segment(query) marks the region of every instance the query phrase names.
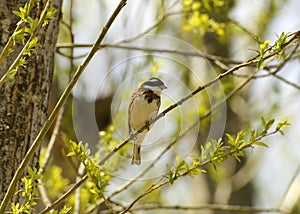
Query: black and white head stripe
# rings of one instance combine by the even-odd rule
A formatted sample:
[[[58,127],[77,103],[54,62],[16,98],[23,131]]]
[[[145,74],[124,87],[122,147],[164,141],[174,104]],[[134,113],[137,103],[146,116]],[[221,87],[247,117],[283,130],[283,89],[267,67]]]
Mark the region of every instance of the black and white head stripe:
[[[159,79],[157,78],[150,78],[150,79],[143,83],[142,86],[158,87],[161,87],[166,88],[165,84]]]

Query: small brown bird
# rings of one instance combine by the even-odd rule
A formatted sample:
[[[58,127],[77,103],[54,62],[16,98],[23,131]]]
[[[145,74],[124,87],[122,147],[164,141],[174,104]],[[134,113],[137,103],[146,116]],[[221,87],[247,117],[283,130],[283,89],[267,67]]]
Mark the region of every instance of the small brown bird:
[[[138,130],[143,127],[146,123],[148,121],[156,116],[160,107],[161,102],[160,97],[162,90],[167,88],[161,80],[157,78],[151,78],[146,81],[135,91],[131,97],[131,99],[128,111],[128,118],[129,134],[133,133],[134,131]],[[141,145],[144,138],[151,127],[149,129],[145,129],[140,133],[133,139],[134,143],[133,153],[132,160],[131,164],[141,165]]]

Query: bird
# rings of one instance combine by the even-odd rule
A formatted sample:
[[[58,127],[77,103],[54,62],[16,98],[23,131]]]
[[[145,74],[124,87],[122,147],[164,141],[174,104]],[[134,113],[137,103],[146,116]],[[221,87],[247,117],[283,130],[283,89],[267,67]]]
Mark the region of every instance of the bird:
[[[154,118],[157,114],[159,110],[161,102],[161,92],[167,88],[163,82],[158,78],[153,77],[148,80],[144,82],[141,86],[137,88],[133,94],[132,94],[128,110],[128,121],[129,133],[130,135],[144,126],[149,123],[150,120]],[[151,126],[149,126],[141,132],[134,136],[133,140],[134,144],[131,165],[141,165],[141,145],[148,131],[150,130]]]

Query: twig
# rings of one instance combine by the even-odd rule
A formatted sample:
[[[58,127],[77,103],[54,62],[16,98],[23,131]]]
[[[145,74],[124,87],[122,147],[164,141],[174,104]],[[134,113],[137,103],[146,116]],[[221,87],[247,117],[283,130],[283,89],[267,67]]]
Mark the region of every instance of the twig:
[[[183,210],[187,211],[189,210],[193,211],[202,210],[213,210],[217,211],[236,212],[248,212],[252,213],[263,212],[269,212],[271,213],[276,212],[280,212],[280,210],[275,208],[263,208],[248,206],[233,205],[213,204],[206,204],[198,206],[192,206],[168,205],[154,204],[150,205],[146,204],[147,205],[141,205],[132,209],[132,211],[145,210]]]
[[[42,185],[42,180],[39,180],[40,184],[39,186],[38,184],[39,195],[40,193],[41,199],[42,201],[45,206],[49,206],[51,205],[51,201],[49,197],[48,196],[46,189],[44,185]]]
[[[219,14],[228,21],[230,22],[239,28],[251,37],[255,42],[259,43],[259,38],[249,30],[236,21],[232,19],[226,15],[224,16],[223,14]]]
[[[103,28],[95,44],[82,64],[78,68],[69,84],[62,95],[46,122],[29,149],[20,165],[15,173],[1,204],[0,213],[4,213],[8,203],[11,198],[19,180],[20,180],[25,169],[39,145],[40,145],[41,141],[54,121],[57,116],[59,111],[62,107],[69,96],[73,88],[86,67],[93,57],[109,29],[117,16],[121,10],[126,4],[127,0],[121,0],[119,4]]]
[[[53,131],[51,136],[45,153],[45,157],[43,162],[39,169],[41,172],[42,174],[50,159],[52,150],[58,134],[59,132],[60,127],[62,118],[64,112],[64,108],[62,107],[59,112],[57,118]]]
[[[62,117],[63,116],[64,108],[61,108],[58,115],[53,131],[50,139],[46,150],[45,155],[44,161],[39,169],[40,172],[43,173],[45,168],[49,162],[51,155],[52,150],[57,136],[58,135]],[[47,194],[47,192],[44,185],[38,185],[39,193],[40,191],[41,198],[44,204],[44,205],[48,206],[51,205],[51,202]],[[41,178],[38,182],[43,183],[42,179]]]
[[[151,193],[161,187],[165,185],[170,182],[167,180],[164,181],[164,182],[157,184],[153,184],[150,188],[140,195],[125,209],[121,212],[119,213],[122,214],[127,213],[134,205],[135,203],[147,195]],[[163,178],[159,179],[162,180],[162,179]]]
[[[287,80],[280,76],[278,76],[278,73],[283,67],[288,60],[292,59],[293,56],[296,52],[299,46],[299,43],[297,43],[295,47],[291,52],[288,57],[286,57],[284,61],[277,67],[275,71],[270,73],[272,75],[276,78],[293,87],[299,90],[300,90],[300,86]]]
[[[38,214],[43,214],[47,213],[58,206],[64,201],[78,188],[88,179],[88,176],[86,175],[78,182],[64,194],[60,197],[54,202],[49,206],[47,207]]]
[[[185,51],[174,49],[153,48],[149,47],[141,46],[119,45],[121,44],[104,44],[100,46],[100,49],[109,48],[113,48],[131,50],[141,51],[150,52],[169,53],[181,55],[186,56],[191,56],[203,58],[210,60],[216,63],[222,63],[234,64],[236,65],[242,63],[237,61],[231,60],[225,57],[204,53]],[[64,55],[58,51],[63,48],[85,48],[90,47],[93,45],[91,44],[78,44],[66,43],[62,43],[57,45],[57,51],[62,55]],[[229,69],[227,65],[225,69]],[[65,57],[69,57],[67,56],[64,54]],[[224,64],[223,66],[222,70],[223,68],[224,70]]]
[[[273,75],[273,76],[278,79],[287,84],[288,85],[289,85],[299,90],[300,90],[300,86],[287,80],[280,76],[276,74]]]
[[[116,214],[116,213],[111,205],[110,201],[106,199],[105,195],[102,193],[101,192],[101,197],[102,197],[107,207],[108,207],[112,214]]]
[[[81,187],[78,187],[78,189],[76,189],[75,194],[74,210],[74,214],[79,214],[80,212],[80,205],[81,191]],[[76,181],[77,182],[75,183],[80,182],[81,178],[80,176],[85,172],[85,167],[83,163],[80,163],[77,171]]]

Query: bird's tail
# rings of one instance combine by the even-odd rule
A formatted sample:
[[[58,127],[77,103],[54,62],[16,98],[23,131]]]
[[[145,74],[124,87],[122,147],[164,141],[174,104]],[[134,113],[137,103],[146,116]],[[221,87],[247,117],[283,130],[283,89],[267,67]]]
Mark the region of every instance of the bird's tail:
[[[134,164],[139,165],[141,164],[141,145],[139,145],[136,143],[134,143],[133,152],[131,164],[134,165]]]
[[[141,164],[141,147],[143,140],[146,135],[146,133],[139,133],[134,140],[134,143],[133,152],[131,164],[134,165],[134,164],[139,165]]]

